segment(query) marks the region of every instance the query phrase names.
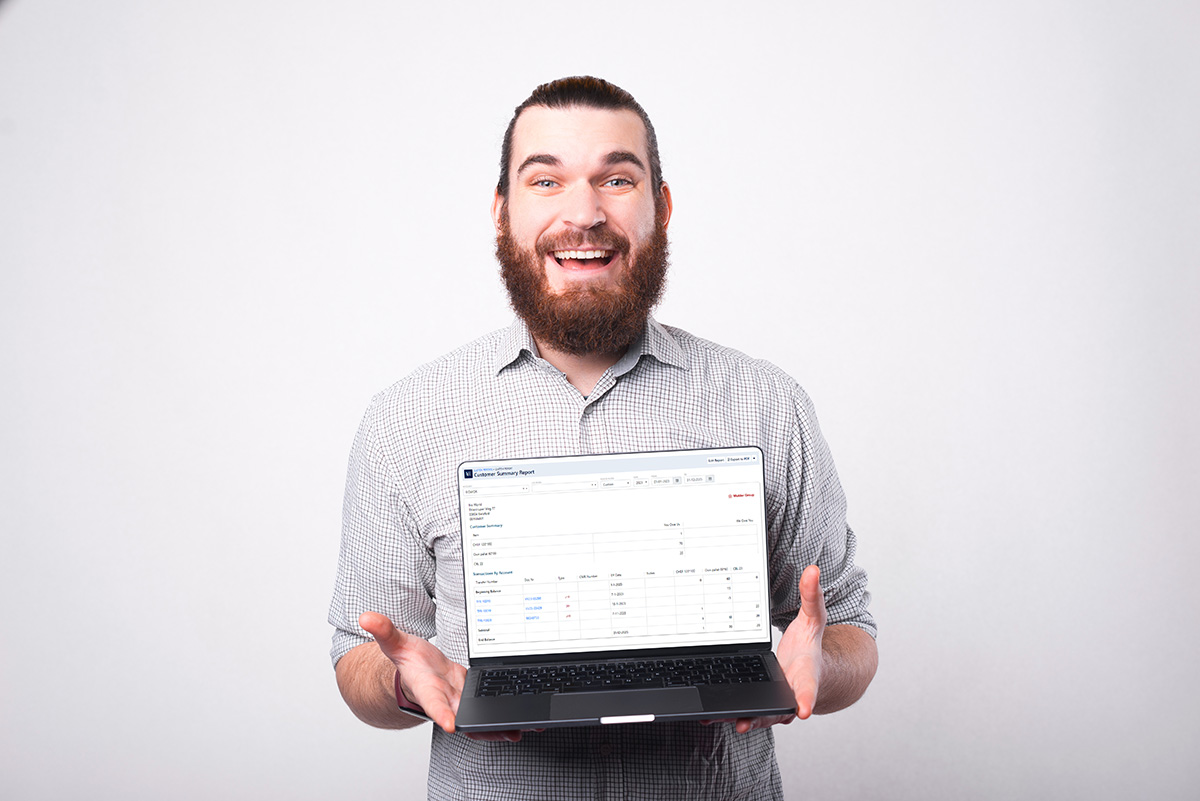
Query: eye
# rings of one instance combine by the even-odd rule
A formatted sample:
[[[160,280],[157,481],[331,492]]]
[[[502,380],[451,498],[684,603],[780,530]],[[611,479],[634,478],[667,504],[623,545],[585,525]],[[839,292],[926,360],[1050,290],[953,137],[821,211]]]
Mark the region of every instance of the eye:
[[[612,178],[605,182],[605,186],[621,187],[624,186],[632,186],[633,182],[626,178]]]
[[[544,178],[535,180],[532,184],[533,186],[541,188],[551,188],[557,185],[552,179]]]

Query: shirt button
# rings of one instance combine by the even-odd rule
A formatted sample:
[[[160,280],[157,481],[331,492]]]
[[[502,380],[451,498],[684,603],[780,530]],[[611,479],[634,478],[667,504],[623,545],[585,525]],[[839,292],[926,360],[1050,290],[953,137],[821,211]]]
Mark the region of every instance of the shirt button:
[[[611,755],[612,751],[612,746],[609,744],[604,744],[600,746],[599,751],[602,756],[607,756]]]

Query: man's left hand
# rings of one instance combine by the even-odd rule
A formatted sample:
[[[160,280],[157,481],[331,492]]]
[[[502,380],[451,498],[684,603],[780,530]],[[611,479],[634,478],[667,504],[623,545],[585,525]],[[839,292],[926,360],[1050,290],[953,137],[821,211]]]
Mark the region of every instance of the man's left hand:
[[[812,715],[816,706],[824,661],[822,645],[827,619],[824,596],[819,584],[820,570],[816,565],[810,565],[802,573],[799,584],[801,607],[796,617],[787,627],[778,645],[777,657],[796,699],[798,717],[805,720]]]
[[[817,565],[811,565],[802,572],[799,584],[801,604],[798,614],[785,631],[779,643],[777,657],[795,696],[797,709],[796,715],[736,719],[736,731],[741,733],[778,724],[788,724],[796,717],[806,719],[812,715],[817,702],[823,663],[822,639],[827,621],[827,612],[819,582],[820,574]]]

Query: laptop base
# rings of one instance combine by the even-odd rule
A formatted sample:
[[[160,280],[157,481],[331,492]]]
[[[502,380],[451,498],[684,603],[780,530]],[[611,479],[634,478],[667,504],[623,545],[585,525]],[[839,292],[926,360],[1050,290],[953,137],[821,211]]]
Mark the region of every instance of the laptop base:
[[[520,730],[660,721],[719,720],[794,714],[796,709],[794,696],[773,654],[763,654],[773,680],[755,684],[721,684],[643,689],[550,693],[535,695],[474,697],[480,670],[469,671],[456,719],[456,729],[466,732]]]

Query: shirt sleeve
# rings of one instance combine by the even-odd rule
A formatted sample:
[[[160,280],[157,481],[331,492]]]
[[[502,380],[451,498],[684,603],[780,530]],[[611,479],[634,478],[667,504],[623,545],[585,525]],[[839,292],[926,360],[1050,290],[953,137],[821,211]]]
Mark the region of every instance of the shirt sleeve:
[[[334,666],[347,651],[372,639],[357,623],[358,615],[367,610],[387,615],[399,629],[429,640],[435,634],[434,557],[417,535],[417,529],[403,492],[403,483],[399,480],[387,452],[387,440],[378,433],[387,406],[377,397],[363,418],[351,452],[345,490],[341,544],[335,586],[328,619],[334,630],[331,655]]]
[[[795,616],[800,606],[798,585],[800,573],[810,564],[819,565],[829,625],[855,625],[876,637],[876,624],[868,609],[870,598],[865,570],[855,564],[856,536],[848,524],[846,499],[828,446],[820,430],[812,402],[802,389],[796,385],[791,435],[787,455],[784,482],[785,500],[771,557],[772,573],[772,622],[782,630]]]

